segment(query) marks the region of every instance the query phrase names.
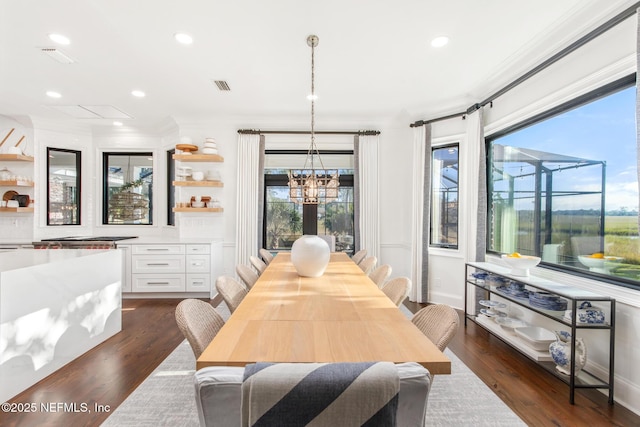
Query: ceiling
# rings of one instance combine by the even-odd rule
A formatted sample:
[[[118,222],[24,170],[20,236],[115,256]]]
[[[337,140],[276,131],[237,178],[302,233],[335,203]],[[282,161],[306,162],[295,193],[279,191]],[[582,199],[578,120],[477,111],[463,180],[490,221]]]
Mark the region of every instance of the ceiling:
[[[309,34],[317,34],[320,40],[316,52],[316,117],[375,120],[393,117],[425,119],[465,110],[633,3],[627,0],[539,0],[526,2],[509,0],[464,1],[406,0],[386,1],[378,0],[324,1],[290,0],[180,1],[159,0],[0,0],[0,115],[27,116],[39,119],[87,123],[93,126],[113,126],[111,116],[77,119],[56,107],[107,106],[132,117],[121,120],[127,126],[148,126],[172,118],[179,122],[226,116],[269,119],[309,116],[310,66],[311,50],[305,41]],[[43,46],[59,49],[77,62],[62,65],[41,51]],[[439,50],[430,46],[430,40],[439,35],[449,36],[450,43]],[[188,47],[174,41],[175,32],[186,32],[195,39]],[[68,36],[71,44],[61,46],[48,39],[50,32]],[[231,90],[223,93],[212,81],[226,80]],[[136,88],[147,93],[144,98],[133,97],[130,92]],[[51,89],[63,96],[54,100],[45,94]]]

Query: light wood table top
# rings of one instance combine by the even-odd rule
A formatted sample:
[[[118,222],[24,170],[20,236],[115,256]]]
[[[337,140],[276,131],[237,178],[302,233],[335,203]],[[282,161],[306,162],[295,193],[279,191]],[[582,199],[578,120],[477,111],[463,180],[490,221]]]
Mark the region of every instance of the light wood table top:
[[[257,362],[336,362],[389,361],[396,363],[413,361],[421,364],[433,374],[450,374],[451,361],[401,312],[345,253],[333,253],[328,267],[323,276],[316,278],[299,277],[291,262],[289,253],[280,253],[273,260],[245,298],[197,361],[197,370],[206,366],[242,366]]]

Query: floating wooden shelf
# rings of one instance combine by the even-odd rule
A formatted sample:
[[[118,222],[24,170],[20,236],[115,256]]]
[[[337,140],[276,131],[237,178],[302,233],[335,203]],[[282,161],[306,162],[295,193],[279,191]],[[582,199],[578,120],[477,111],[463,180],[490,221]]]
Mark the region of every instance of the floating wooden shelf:
[[[32,162],[34,161],[34,157],[20,154],[0,154],[0,161],[17,161]]]
[[[223,208],[201,208],[183,207],[177,208],[179,207],[174,207],[172,212],[183,212],[187,213],[204,212],[223,212]]]
[[[35,208],[31,207],[20,207],[16,208],[8,207],[0,207],[0,212],[24,213],[33,213]]]
[[[203,187],[223,187],[224,185],[222,181],[209,181],[203,180],[205,181],[173,181],[173,185],[176,186],[182,186]]]
[[[224,162],[224,158],[222,156],[214,154],[193,154],[189,155],[179,154],[174,154],[172,159],[187,162]]]
[[[15,180],[10,180],[6,181],[0,181],[0,186],[8,186],[29,187],[33,187],[34,185],[35,184],[31,181]]]

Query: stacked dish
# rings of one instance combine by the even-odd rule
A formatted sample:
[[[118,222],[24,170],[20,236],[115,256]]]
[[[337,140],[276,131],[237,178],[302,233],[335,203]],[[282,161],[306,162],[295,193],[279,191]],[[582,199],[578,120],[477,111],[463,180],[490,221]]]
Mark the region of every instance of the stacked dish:
[[[506,307],[506,304],[497,301],[491,300],[479,300],[479,304],[488,308],[484,309],[481,309],[480,312],[485,315],[489,317],[506,317],[505,313],[498,311],[498,309]]]
[[[503,285],[496,288],[496,290],[504,294],[515,298],[529,300],[531,292],[525,288],[524,284],[517,282],[511,281],[507,286]]]
[[[534,292],[529,295],[529,304],[533,307],[541,309],[552,312],[555,312],[551,314],[564,314],[564,312],[567,308],[567,300],[564,299],[556,295],[547,292],[537,291],[539,292]]]
[[[214,138],[205,138],[204,146],[203,147],[202,152],[205,154],[217,154],[218,152],[217,148],[217,144]]]

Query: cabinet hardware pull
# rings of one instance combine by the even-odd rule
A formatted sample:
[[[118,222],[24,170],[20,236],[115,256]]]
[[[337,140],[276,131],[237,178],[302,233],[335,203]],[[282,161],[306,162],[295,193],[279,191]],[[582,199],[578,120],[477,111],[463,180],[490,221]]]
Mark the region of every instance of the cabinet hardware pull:
[[[147,284],[152,285],[168,285],[171,283],[169,282],[147,282]]]
[[[147,266],[167,266],[170,264],[168,263],[147,263]]]
[[[170,249],[168,248],[148,248],[145,250],[150,251],[167,251]]]

